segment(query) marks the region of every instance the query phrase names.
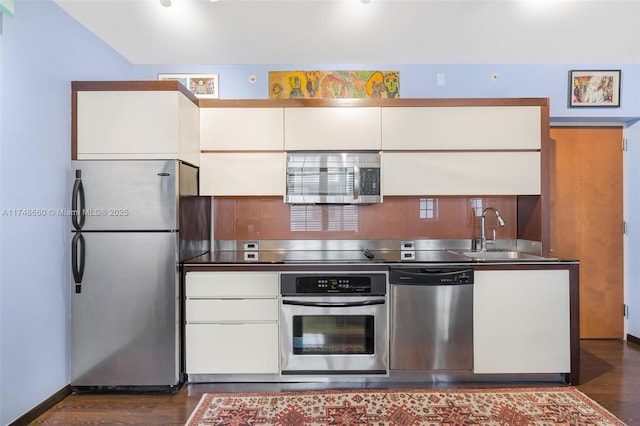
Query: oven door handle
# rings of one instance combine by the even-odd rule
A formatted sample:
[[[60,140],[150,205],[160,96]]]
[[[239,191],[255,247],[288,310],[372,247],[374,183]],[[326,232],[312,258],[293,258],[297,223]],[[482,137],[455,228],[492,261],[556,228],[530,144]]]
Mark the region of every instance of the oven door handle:
[[[313,307],[358,307],[363,306],[382,305],[386,303],[386,299],[373,299],[375,300],[370,300],[355,302],[312,302],[306,301],[286,300],[282,300],[282,304],[287,305],[291,305]]]

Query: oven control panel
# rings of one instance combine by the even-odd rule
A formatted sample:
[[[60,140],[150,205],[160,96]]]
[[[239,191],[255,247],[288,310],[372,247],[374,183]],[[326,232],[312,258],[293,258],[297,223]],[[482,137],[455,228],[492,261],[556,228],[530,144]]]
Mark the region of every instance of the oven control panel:
[[[357,276],[359,277],[349,277],[345,276],[341,277],[328,276],[326,277],[299,277],[296,281],[296,292],[300,294],[307,293],[371,293],[371,281],[369,277]]]
[[[281,291],[282,295],[337,295],[360,294],[375,295],[386,294],[386,284],[387,278],[386,274],[356,274],[334,275],[308,274],[281,274]]]

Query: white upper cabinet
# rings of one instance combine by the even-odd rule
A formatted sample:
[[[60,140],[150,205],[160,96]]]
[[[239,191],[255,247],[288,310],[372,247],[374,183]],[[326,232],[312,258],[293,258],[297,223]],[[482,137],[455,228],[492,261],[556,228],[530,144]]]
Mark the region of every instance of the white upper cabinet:
[[[379,107],[294,107],[285,109],[285,117],[284,121],[285,131],[285,150],[381,150],[381,120]]]
[[[284,152],[246,152],[233,153],[202,153],[200,167],[200,194],[214,196],[284,196],[286,183],[285,170],[286,157]]]
[[[271,150],[280,151],[284,150],[284,108],[253,108],[248,107],[244,108],[200,108],[201,150],[223,150],[234,151]]]
[[[541,110],[539,106],[466,106],[464,107],[383,107],[381,112],[382,120],[382,150],[471,150],[496,149],[529,149],[538,150],[541,146]]]
[[[382,195],[535,195],[539,195],[541,190],[541,175],[540,152],[523,151],[518,152],[382,152]]]
[[[179,159],[195,165],[199,165],[200,139],[199,111],[197,105],[179,91],[78,91],[77,96],[77,159]]]

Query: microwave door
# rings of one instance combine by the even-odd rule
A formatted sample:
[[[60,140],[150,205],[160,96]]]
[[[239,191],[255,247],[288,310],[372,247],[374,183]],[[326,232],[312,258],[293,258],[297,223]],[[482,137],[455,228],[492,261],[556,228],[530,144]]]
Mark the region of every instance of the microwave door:
[[[292,204],[368,204],[381,202],[380,187],[380,157],[378,153],[337,153],[297,152],[287,154],[286,185],[286,202]]]

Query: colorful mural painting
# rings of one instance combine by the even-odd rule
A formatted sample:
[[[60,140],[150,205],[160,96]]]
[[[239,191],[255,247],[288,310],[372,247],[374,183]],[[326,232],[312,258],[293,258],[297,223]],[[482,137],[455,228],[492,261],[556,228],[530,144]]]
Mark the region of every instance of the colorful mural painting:
[[[274,71],[269,73],[269,99],[318,99],[341,98],[399,98],[399,72],[395,71]]]

